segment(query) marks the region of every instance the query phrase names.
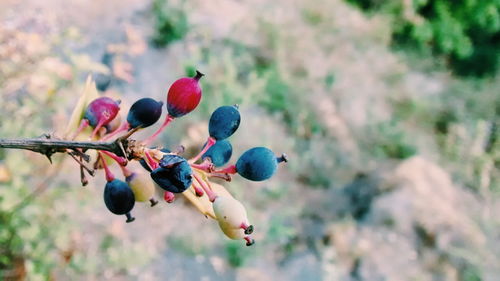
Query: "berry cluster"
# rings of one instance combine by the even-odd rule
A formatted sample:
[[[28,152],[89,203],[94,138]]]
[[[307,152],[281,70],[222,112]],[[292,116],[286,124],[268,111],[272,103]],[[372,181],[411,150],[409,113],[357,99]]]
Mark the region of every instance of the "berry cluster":
[[[232,154],[232,146],[228,139],[239,127],[241,118],[238,106],[220,106],[211,115],[208,128],[209,136],[198,154],[190,160],[182,157],[183,147],[174,151],[164,148],[150,146],[170,122],[187,114],[197,107],[203,96],[199,81],[204,75],[197,71],[195,76],[182,78],[174,82],[168,91],[166,105],[168,112],[164,121],[157,131],[145,140],[140,141],[141,152],[128,159],[106,151],[96,151],[95,169],[103,168],[107,182],[104,189],[104,201],[107,208],[114,214],[127,216],[126,222],[132,222],[135,218],[130,214],[136,202],[150,202],[151,207],[159,203],[154,197],[157,185],[164,193],[164,200],[169,203],[173,202],[177,194],[182,194],[203,214],[216,220],[224,234],[231,239],[244,239],[248,246],[255,242],[250,236],[254,227],[250,224],[244,206],[221,185],[211,181],[212,177],[231,181],[231,175],[238,174],[251,181],[262,181],[270,178],[275,174],[278,164],[287,160],[286,155],[277,157],[270,149],[263,147],[254,147],[243,153],[234,164],[224,166],[230,161]],[[88,127],[92,128],[91,140],[106,141],[126,135],[128,137],[137,131],[155,124],[161,117],[164,102],[142,97],[130,107],[125,122],[119,118],[120,102],[107,97],[99,97],[90,102],[86,107],[79,126],[70,138],[74,139]],[[125,181],[119,179],[110,171],[109,165],[115,162],[120,166]],[[133,171],[126,167],[129,160],[138,160],[145,170]],[[79,161],[81,166],[82,184],[86,172],[93,174],[91,169],[87,168],[83,162]]]

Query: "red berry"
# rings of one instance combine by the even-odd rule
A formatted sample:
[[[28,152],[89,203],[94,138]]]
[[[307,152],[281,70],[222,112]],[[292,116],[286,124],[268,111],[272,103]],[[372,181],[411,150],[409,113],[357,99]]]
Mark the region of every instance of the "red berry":
[[[88,120],[91,126],[95,128],[98,126],[104,126],[110,123],[116,116],[120,110],[119,106],[120,102],[107,97],[102,97],[94,100],[89,104],[86,110],[84,118]]]
[[[191,78],[189,77],[181,78],[175,81],[171,86],[168,92],[167,99],[167,107],[169,115],[176,118],[184,115],[190,112],[195,109],[198,105],[201,99],[202,95],[202,90],[199,84],[199,79],[205,75],[198,71],[196,71],[196,76]]]

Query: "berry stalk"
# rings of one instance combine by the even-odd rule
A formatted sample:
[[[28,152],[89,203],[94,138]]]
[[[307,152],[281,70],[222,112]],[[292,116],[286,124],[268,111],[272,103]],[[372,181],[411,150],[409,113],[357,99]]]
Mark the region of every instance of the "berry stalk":
[[[144,153],[146,162],[150,167],[153,170],[157,169],[159,166],[159,165],[154,159],[149,152],[150,151],[145,151]]]
[[[218,174],[236,174],[237,172],[236,166],[235,165],[231,165],[227,167],[222,169],[213,171],[213,173]]]
[[[214,166],[212,162],[208,159],[205,159],[201,164],[197,164],[191,163],[190,164],[191,167],[206,172],[210,173],[211,172],[214,170]]]
[[[116,154],[106,151],[102,151],[100,152],[106,155],[111,158],[121,166],[126,166],[128,162],[125,158],[117,156]]]
[[[126,121],[124,121],[120,127],[109,134],[105,135],[102,139],[103,141],[108,140],[115,136],[119,133],[124,132],[128,130],[129,130],[130,126],[128,122]]]
[[[189,164],[194,163],[199,159],[200,159],[205,152],[216,143],[216,139],[212,137],[209,137],[205,146],[195,157],[189,160]]]
[[[200,188],[197,184],[193,182],[192,185],[193,188],[195,192],[195,195],[198,197],[202,197],[204,193],[202,188]]]
[[[144,146],[145,144],[146,146],[155,141],[159,134],[163,132],[163,131],[175,118],[168,114],[167,114],[166,118],[164,122],[158,130],[152,135],[144,141],[143,142]]]
[[[211,188],[207,186],[206,182],[199,177],[199,176],[194,173],[193,172],[193,176],[195,179],[201,186],[207,195],[210,201],[213,202],[214,202],[217,197],[217,194],[211,190]]]
[[[103,168],[105,172],[106,181],[109,182],[113,181],[116,178],[110,170],[105,160],[101,151],[99,151],[100,158]]]
[[[82,119],[79,126],[75,132],[70,138],[70,140],[74,140],[82,131],[90,125],[88,120],[86,119]]]

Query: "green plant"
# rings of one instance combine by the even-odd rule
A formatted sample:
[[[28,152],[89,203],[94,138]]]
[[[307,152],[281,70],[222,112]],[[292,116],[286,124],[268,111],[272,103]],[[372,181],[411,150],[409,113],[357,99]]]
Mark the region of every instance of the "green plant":
[[[164,47],[173,42],[181,39],[189,32],[189,26],[188,19],[182,7],[178,7],[169,4],[169,1],[163,0],[155,0],[153,3],[154,32],[152,38],[152,42],[158,47]]]
[[[369,127],[367,130],[367,134],[368,138],[364,141],[367,146],[366,150],[376,157],[383,157],[399,159],[404,159],[413,156],[417,151],[417,147],[413,145],[403,130],[399,127],[397,122],[393,121],[388,122],[382,122]]]
[[[388,1],[366,0],[347,0],[366,10],[387,13],[393,20],[393,42],[397,45],[401,45],[411,48],[417,48],[424,51],[429,50],[439,56],[444,56],[450,67],[456,74],[464,76],[492,76],[497,72],[500,55],[498,51],[500,47],[500,1],[482,1],[478,0],[462,1],[428,0],[405,1],[399,0]]]

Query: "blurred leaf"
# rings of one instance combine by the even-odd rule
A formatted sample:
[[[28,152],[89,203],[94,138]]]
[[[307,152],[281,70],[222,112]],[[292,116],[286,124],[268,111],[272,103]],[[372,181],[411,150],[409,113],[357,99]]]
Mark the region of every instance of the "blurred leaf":
[[[201,213],[206,216],[211,218],[216,219],[213,209],[212,202],[211,203],[206,194],[200,197],[196,196],[194,189],[191,185],[186,191],[182,193],[189,202]],[[216,183],[211,182],[210,185],[212,189],[217,195],[221,196],[232,197],[232,196],[223,186]],[[203,173],[202,177],[207,178]]]
[[[79,126],[84,114],[86,108],[89,103],[93,100],[98,97],[98,93],[96,88],[95,83],[92,79],[91,75],[88,75],[86,82],[85,87],[72,113],[65,132],[64,135],[66,138],[76,131]]]

